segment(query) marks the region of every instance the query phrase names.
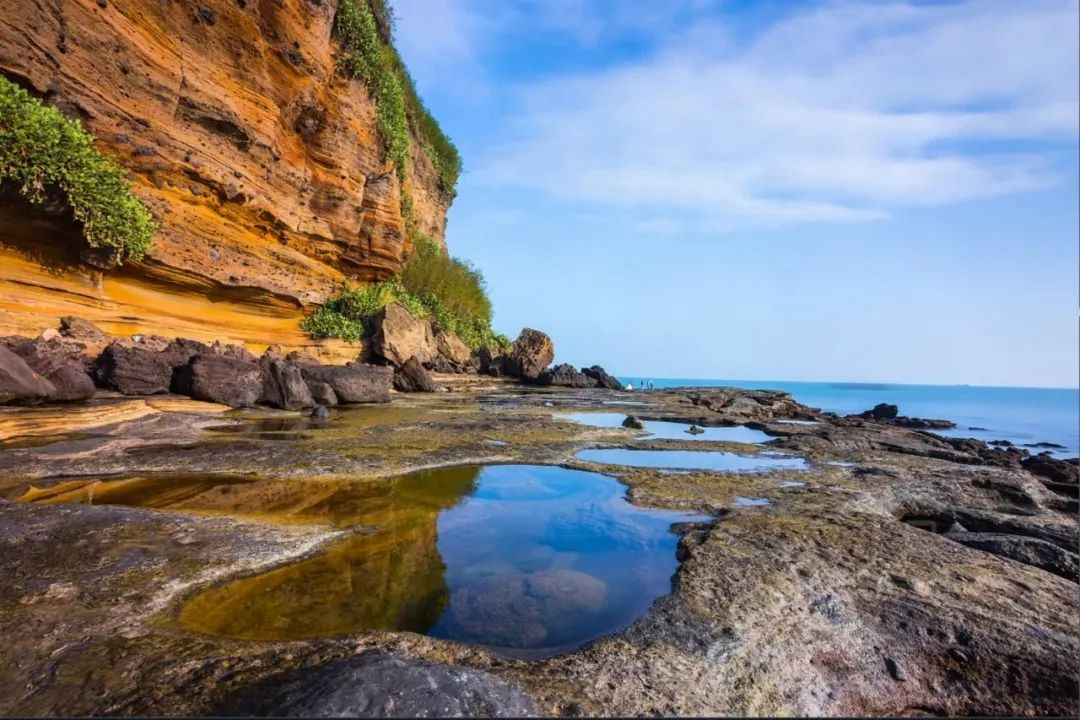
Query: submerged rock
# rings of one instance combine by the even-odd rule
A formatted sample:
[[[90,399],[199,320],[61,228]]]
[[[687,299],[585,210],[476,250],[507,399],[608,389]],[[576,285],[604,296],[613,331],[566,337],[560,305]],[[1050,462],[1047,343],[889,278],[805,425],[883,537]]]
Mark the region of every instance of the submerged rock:
[[[685,432],[692,435],[699,435],[704,433],[705,431],[701,428],[694,424],[692,424]]]
[[[435,392],[436,386],[429,375],[415,355],[394,372],[393,381],[393,387],[400,392]]]
[[[371,653],[278,675],[240,693],[228,701],[213,714],[231,716],[336,717],[520,717],[537,715],[538,710],[533,699],[521,689],[486,672],[460,666],[436,664],[387,653]]]
[[[504,369],[507,374],[523,379],[535,381],[554,358],[554,347],[553,342],[547,334],[530,328],[525,328],[514,342],[504,364]]]
[[[327,406],[320,404],[315,405],[310,414],[310,417],[317,419],[328,419],[331,414],[329,409]]]

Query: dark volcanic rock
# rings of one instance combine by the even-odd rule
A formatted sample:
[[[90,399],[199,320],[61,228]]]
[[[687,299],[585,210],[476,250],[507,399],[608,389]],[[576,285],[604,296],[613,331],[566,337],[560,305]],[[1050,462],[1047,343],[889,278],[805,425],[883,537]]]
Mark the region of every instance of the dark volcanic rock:
[[[322,381],[304,379],[311,395],[312,399],[316,406],[323,406],[330,407],[338,404],[337,396],[330,384]]]
[[[495,377],[499,377],[505,374],[506,357],[502,355],[493,355],[490,349],[485,346],[480,349],[477,355],[478,371],[482,374],[486,374]]]
[[[46,400],[55,390],[51,384],[37,373],[33,371],[21,357],[4,347],[0,346],[0,404],[19,403],[32,403]]]
[[[160,354],[162,359],[171,366],[174,370],[186,366],[195,355],[208,355],[213,352],[210,346],[195,340],[177,338],[169,342]]]
[[[371,653],[275,676],[235,696],[213,714],[229,716],[334,717],[512,717],[535,716],[538,712],[534,701],[521,689],[486,672],[460,666],[440,665],[386,653]]]
[[[333,390],[339,403],[384,403],[390,401],[389,391],[394,372],[393,367],[372,365],[360,363],[352,363],[342,366],[316,365],[302,367],[303,377],[309,384],[314,381],[327,383]]]
[[[1033,474],[1046,478],[1052,482],[1073,485],[1080,484],[1080,467],[1073,463],[1055,458],[1047,454],[1039,454],[1021,460],[1021,466]]]
[[[258,364],[252,361],[210,353],[194,356],[185,367],[178,369],[171,384],[174,392],[188,395],[197,400],[220,403],[234,407],[252,407],[258,402],[263,390],[262,376]]]
[[[598,365],[595,365],[590,367],[582,369],[582,373],[596,381],[597,386],[614,390],[620,390],[624,388],[618,379],[608,374],[604,368]]]
[[[859,414],[858,416],[866,419],[883,420],[889,420],[896,419],[899,413],[897,405],[884,403],[880,403],[872,409]]]
[[[400,392],[434,392],[436,388],[435,384],[418,359],[414,355],[393,373],[393,387]]]
[[[640,430],[643,430],[645,427],[641,420],[634,416],[631,415],[626,417],[622,423],[623,427]]]
[[[554,358],[554,346],[550,337],[544,333],[530,328],[525,328],[514,342],[504,364],[505,373],[526,380],[535,381]]]
[[[956,427],[955,423],[947,420],[939,419],[932,419],[914,418],[902,416],[893,419],[890,423],[897,426],[912,429],[948,429]]]
[[[266,356],[260,363],[262,390],[259,402],[281,409],[290,410],[298,410],[312,407],[315,402],[299,367],[283,359]]]
[[[571,365],[564,363],[541,373],[538,379],[539,384],[565,387],[582,388],[593,387],[597,383],[594,379],[577,370]]]
[[[21,357],[32,370],[51,384],[53,389],[47,398],[48,401],[65,402],[86,400],[94,395],[95,389],[94,382],[85,370],[81,353],[83,345],[66,341],[62,338],[46,339],[40,337],[33,340],[25,338],[12,338],[5,340],[7,348]]]
[[[94,364],[94,376],[98,385],[128,395],[150,395],[168,392],[172,381],[173,367],[160,353],[138,346],[113,342],[105,350]]]
[[[945,536],[964,545],[998,555],[1039,568],[1074,581],[1080,579],[1080,558],[1076,553],[1068,551],[1046,540],[1018,535],[980,532],[950,532]]]
[[[1043,441],[1034,443],[1024,444],[1024,447],[1034,448],[1051,449],[1066,449],[1065,446],[1056,443]]]

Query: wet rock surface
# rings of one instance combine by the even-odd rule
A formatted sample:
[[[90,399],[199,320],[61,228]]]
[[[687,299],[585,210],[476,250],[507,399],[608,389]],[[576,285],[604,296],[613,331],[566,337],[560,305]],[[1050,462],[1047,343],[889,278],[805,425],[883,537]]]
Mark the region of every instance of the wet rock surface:
[[[215,714],[230,716],[328,717],[524,717],[537,715],[535,702],[522,689],[485,672],[465,667],[433,664],[393,654],[371,653],[354,659],[340,660],[300,671],[272,677],[262,685],[243,691],[222,706]]]
[[[243,429],[248,417],[198,412],[192,400],[163,411],[146,406],[183,399],[99,397],[78,408],[16,408],[0,412],[0,430],[15,441],[0,445],[0,497],[45,497],[75,476],[143,473],[148,477],[181,467],[192,473],[224,472],[248,478],[195,513],[118,507],[0,501],[0,630],[7,638],[0,677],[0,712],[7,714],[213,714],[255,688],[273,689],[370,653],[485,673],[523,690],[541,715],[910,715],[914,714],[1069,715],[1077,714],[1080,598],[1065,571],[1079,542],[1074,496],[1022,465],[1024,454],[877,421],[828,417],[780,392],[692,389],[620,394],[607,389],[529,388],[484,376],[445,375],[450,393],[399,395],[391,405],[342,407],[315,429],[274,433]],[[286,642],[247,642],[178,631],[169,623],[184,596],[219,582],[314,556],[340,530],[282,520],[282,496],[250,478],[277,479],[302,508],[316,503],[319,478],[348,476],[358,483],[423,467],[479,462],[531,462],[606,472],[618,476],[635,504],[711,513],[719,519],[712,528],[683,530],[672,591],[633,625],[571,653],[532,663],[498,657],[483,649],[408,633],[374,631]],[[711,449],[750,454],[780,451],[809,458],[810,470],[757,473],[680,472],[593,465],[573,457],[586,448]],[[641,439],[633,429],[593,427],[555,418],[554,413],[611,410],[612,401],[641,403],[634,415],[705,427],[747,423],[775,438],[764,446],[696,439]],[[503,588],[535,603],[548,585]],[[350,687],[341,681],[303,700],[314,702]],[[741,507],[739,498],[767,498],[769,505]],[[235,433],[204,431],[225,422],[242,428]],[[779,420],[816,420],[804,426]]]

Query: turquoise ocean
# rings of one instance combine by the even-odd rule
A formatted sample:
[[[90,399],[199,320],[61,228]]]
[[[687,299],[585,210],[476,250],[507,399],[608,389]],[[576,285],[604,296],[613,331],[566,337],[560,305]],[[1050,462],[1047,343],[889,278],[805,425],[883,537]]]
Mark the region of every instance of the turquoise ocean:
[[[952,420],[957,425],[956,429],[935,432],[956,437],[972,437],[987,441],[999,439],[1008,440],[1018,445],[1045,442],[1061,445],[1065,448],[1051,450],[1056,457],[1075,457],[1080,455],[1080,389],[887,384],[830,382],[762,381],[712,379],[652,378],[645,376],[619,376],[623,384],[631,381],[636,389],[642,380],[652,382],[655,388],[684,387],[735,387],[749,389],[774,389],[789,392],[800,402],[813,407],[842,414],[859,413],[879,403],[897,404],[900,414],[915,417]],[[1038,453],[1043,448],[1027,448]]]

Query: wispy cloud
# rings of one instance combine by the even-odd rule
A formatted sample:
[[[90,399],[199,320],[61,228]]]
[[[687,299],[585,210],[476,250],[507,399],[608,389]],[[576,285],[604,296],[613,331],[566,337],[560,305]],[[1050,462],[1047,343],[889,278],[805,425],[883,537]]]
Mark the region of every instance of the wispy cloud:
[[[630,3],[575,0],[507,5],[475,0],[433,0],[424,3],[437,23],[408,22],[407,44],[422,44],[423,27],[441,26],[447,34],[426,47],[441,58],[477,58],[495,28],[533,24],[566,33],[584,45],[652,32],[648,53],[589,72],[556,76],[515,88],[503,133],[486,155],[470,158],[471,183],[536,191],[561,200],[619,209],[651,228],[707,227],[861,220],[887,215],[902,207],[946,204],[1038,188],[1057,182],[1059,149],[1076,141],[1078,124],[1077,7],[1075,0],[994,0],[943,5],[833,2],[802,9],[750,31],[735,32],[704,0],[648,4],[651,15],[635,12]],[[412,17],[411,1],[398,0],[400,14]]]

